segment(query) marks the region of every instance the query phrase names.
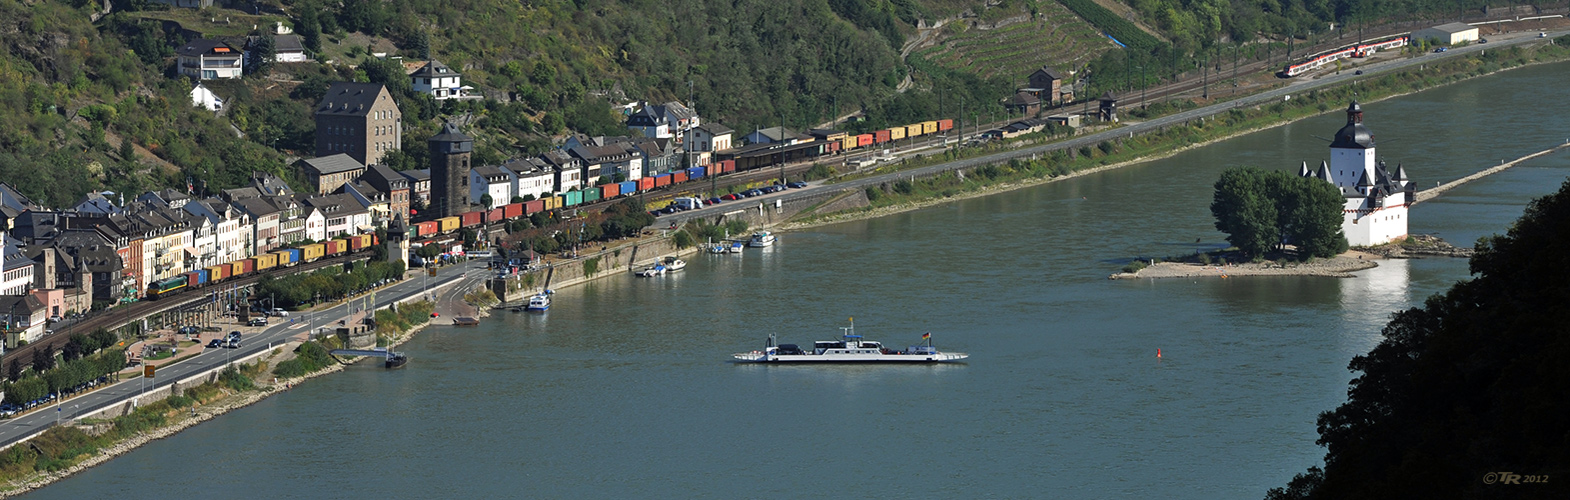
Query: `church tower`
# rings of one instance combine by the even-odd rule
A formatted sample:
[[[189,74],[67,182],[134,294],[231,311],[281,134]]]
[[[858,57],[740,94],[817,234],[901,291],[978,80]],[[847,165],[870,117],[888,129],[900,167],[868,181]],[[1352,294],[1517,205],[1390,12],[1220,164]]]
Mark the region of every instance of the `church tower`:
[[[1299,175],[1323,180],[1336,186],[1344,198],[1342,231],[1351,246],[1381,245],[1408,236],[1408,209],[1415,196],[1415,184],[1409,180],[1403,166],[1398,165],[1394,173],[1389,172],[1385,163],[1376,159],[1374,136],[1363,123],[1363,111],[1355,100],[1347,109],[1347,123],[1336,133],[1330,146],[1331,159],[1316,171],[1310,170],[1305,162],[1300,168]]]
[[[469,196],[470,160],[473,148],[473,140],[459,131],[456,126],[450,123],[444,123],[440,133],[428,139],[431,171],[431,201],[429,209],[439,218],[453,216],[469,211],[470,200]]]

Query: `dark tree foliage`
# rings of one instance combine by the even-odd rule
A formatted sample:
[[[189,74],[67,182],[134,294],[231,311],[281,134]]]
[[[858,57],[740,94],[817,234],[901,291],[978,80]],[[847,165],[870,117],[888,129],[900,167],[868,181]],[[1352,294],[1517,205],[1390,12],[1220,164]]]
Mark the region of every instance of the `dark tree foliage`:
[[[1506,235],[1481,238],[1469,268],[1475,277],[1429,299],[1421,306],[1397,313],[1382,331],[1384,339],[1367,354],[1354,358],[1348,367],[1359,375],[1351,381],[1347,402],[1318,418],[1319,444],[1327,448],[1324,471],[1311,470],[1268,494],[1272,499],[1411,498],[1570,498],[1570,483],[1556,480],[1570,469],[1570,363],[1563,362],[1570,353],[1570,307],[1570,200],[1569,180],[1557,192],[1532,202]],[[1496,475],[1494,485],[1486,481],[1490,472],[1549,476],[1547,484],[1503,484],[1507,478]]]
[[[1215,228],[1229,235],[1226,240],[1247,256],[1256,257],[1287,244],[1296,245],[1300,258],[1315,257],[1330,257],[1346,249],[1345,239],[1340,230],[1342,198],[1338,191],[1328,183],[1279,171],[1267,171],[1254,167],[1239,167],[1226,170],[1217,182],[1211,210],[1216,219]]]
[[[55,353],[52,346],[44,345],[33,351],[33,370],[40,373],[52,369],[55,365]]]

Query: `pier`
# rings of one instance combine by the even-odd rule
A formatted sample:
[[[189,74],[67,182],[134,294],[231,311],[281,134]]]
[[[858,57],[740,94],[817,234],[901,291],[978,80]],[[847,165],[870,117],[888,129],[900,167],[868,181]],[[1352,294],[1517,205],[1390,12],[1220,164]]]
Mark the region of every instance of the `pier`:
[[[1417,192],[1411,204],[1416,204],[1430,199],[1459,186],[1511,168],[1525,161],[1544,156],[1563,149],[1570,148],[1570,139],[1565,143],[1549,149],[1521,157],[1461,178],[1429,189]]]

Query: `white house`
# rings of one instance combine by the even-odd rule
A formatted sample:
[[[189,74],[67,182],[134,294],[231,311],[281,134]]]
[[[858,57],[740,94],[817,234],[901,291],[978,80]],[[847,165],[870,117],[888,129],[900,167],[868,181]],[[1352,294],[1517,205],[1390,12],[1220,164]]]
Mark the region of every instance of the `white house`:
[[[497,166],[483,166],[470,169],[470,199],[477,204],[481,203],[485,195],[489,195],[492,201],[483,208],[488,209],[498,208],[509,203],[513,195],[513,188],[515,181],[511,170]]]
[[[540,157],[517,159],[504,163],[503,167],[511,172],[514,183],[513,193],[517,196],[525,198],[540,199],[551,193],[554,188],[554,168]]]
[[[715,123],[708,123],[692,128],[689,133],[689,138],[686,144],[686,150],[694,152],[709,152],[720,151],[732,148],[733,130],[723,125]]]
[[[201,107],[213,112],[217,112],[223,109],[223,99],[219,97],[199,82],[193,89],[190,94],[194,106]]]
[[[0,248],[3,248],[3,279],[0,279],[0,295],[20,295],[25,293],[29,286],[34,280],[34,270],[33,261],[25,255],[14,241],[7,240],[4,233],[0,231]]]
[[[1427,39],[1441,44],[1454,45],[1465,42],[1479,40],[1479,28],[1463,23],[1455,22],[1414,31],[1410,38],[1414,41]]]
[[[445,100],[462,96],[461,75],[444,64],[435,60],[431,60],[411,73],[412,87],[415,92],[428,94],[437,100]]]
[[[176,49],[178,60],[177,66],[180,74],[189,76],[196,80],[240,78],[243,74],[242,53],[224,43],[216,40],[198,38]]]
[[[1331,160],[1327,163],[1323,162],[1318,172],[1311,172],[1305,163],[1299,171],[1300,176],[1317,178],[1335,184],[1345,198],[1342,229],[1350,245],[1367,246],[1385,244],[1408,235],[1408,209],[1414,198],[1416,186],[1409,180],[1403,166],[1399,165],[1392,175],[1383,162],[1376,161],[1374,137],[1363,123],[1363,115],[1360,105],[1354,101],[1347,109],[1348,120],[1346,125],[1337,132],[1331,145]]]
[[[327,238],[327,218],[320,209],[312,208],[305,208],[306,214],[303,218],[304,222],[304,231],[305,239],[316,241],[321,241]]]

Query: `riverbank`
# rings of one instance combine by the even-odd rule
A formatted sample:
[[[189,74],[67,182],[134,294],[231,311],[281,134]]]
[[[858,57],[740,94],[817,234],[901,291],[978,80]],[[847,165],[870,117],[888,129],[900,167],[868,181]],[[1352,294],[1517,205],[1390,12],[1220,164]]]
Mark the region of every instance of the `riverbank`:
[[[955,176],[954,170],[927,177],[900,181],[898,172],[876,193],[870,193],[868,205],[829,213],[806,213],[779,226],[781,230],[799,230],[823,225],[886,216],[948,202],[1009,191],[1097,172],[1166,158],[1189,150],[1317,116],[1342,111],[1345,101],[1355,98],[1364,103],[1377,102],[1519,68],[1570,60],[1570,54],[1556,45],[1529,50],[1517,47],[1425,65],[1420,69],[1403,69],[1386,72],[1370,71],[1369,79],[1331,88],[1311,90],[1283,102],[1236,107],[1219,114],[1187,123],[1074,150],[1060,149],[1037,159],[1017,159],[982,167],[970,168]],[[1042,142],[1020,141],[1012,149],[1040,148]],[[1008,171],[1001,175],[974,175],[989,167]],[[955,161],[980,155],[951,155]]]

